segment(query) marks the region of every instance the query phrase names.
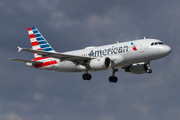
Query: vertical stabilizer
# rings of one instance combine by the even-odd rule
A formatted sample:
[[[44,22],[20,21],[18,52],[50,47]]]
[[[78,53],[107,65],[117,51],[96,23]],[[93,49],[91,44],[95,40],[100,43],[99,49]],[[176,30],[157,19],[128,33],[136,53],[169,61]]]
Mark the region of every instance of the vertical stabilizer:
[[[32,49],[37,50],[47,51],[52,52],[56,52],[54,50],[42,35],[38,30],[36,27],[31,27],[29,28],[28,29],[28,33],[30,38],[31,46],[32,44]],[[42,58],[42,56],[40,55],[36,55],[38,54],[34,53],[35,60],[36,59]]]

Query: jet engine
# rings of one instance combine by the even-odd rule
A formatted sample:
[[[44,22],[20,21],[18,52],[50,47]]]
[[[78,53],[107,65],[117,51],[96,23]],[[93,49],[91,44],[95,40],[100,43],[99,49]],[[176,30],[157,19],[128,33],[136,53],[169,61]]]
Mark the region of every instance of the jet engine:
[[[139,63],[137,64],[133,64],[129,66],[129,67],[125,69],[126,72],[130,72],[134,74],[141,74],[148,73],[152,73],[152,69],[151,71],[150,66],[148,63]]]
[[[89,64],[90,68],[94,70],[104,70],[109,68],[110,66],[111,68],[111,62],[110,58],[106,57],[101,58],[93,59],[89,62]]]

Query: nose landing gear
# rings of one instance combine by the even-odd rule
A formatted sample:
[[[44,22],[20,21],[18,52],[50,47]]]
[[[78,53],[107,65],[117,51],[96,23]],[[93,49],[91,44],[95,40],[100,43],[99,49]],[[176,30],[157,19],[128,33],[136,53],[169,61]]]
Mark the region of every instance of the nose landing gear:
[[[146,68],[145,69],[147,73],[152,73],[152,69],[150,67],[150,62],[147,62],[146,64]]]

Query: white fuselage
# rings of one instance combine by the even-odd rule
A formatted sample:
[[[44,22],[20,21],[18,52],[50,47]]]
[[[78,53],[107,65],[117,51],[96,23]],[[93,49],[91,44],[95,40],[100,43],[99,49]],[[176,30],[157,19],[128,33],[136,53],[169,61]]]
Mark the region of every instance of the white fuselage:
[[[162,58],[166,56],[171,52],[171,48],[169,46],[162,44],[154,45],[150,45],[153,43],[162,41],[155,39],[139,39],[141,40],[137,40],[119,43],[102,46],[96,47],[89,47],[85,49],[77,50],[73,51],[65,52],[62,54],[76,55],[81,56],[85,56],[95,58],[99,59],[98,58],[108,57],[113,61],[114,61],[109,69],[116,68],[125,67],[132,64],[144,62],[150,62],[150,61]],[[42,60],[43,62],[45,61],[56,60],[57,62],[57,64],[55,64],[48,66],[43,67],[39,67],[39,69],[43,69],[48,70],[63,72],[81,72],[86,71],[86,67],[82,65],[74,64],[74,63],[70,61],[57,59],[53,58],[48,58],[50,59]],[[96,68],[98,69],[89,69],[89,71],[94,71],[103,70],[107,70],[105,69],[100,69]]]
[[[31,67],[38,69],[54,71],[63,72],[86,72],[82,76],[83,80],[91,80],[92,76],[87,72],[92,71],[100,71],[105,70],[112,69],[112,74],[109,78],[109,82],[115,83],[118,81],[118,77],[115,76],[115,74],[118,70],[119,67],[125,69],[125,72],[129,72],[133,74],[137,74],[152,73],[152,69],[150,67],[150,61],[162,58],[166,56],[171,52],[171,48],[163,43],[159,40],[155,39],[145,39],[147,38],[142,39],[125,42],[107,45],[95,47],[87,47],[84,49],[72,51],[61,53],[55,51],[38,30],[36,27],[29,27],[28,32],[32,48],[33,49],[27,48],[22,48],[18,46],[18,52],[23,51],[34,53],[34,58],[36,59],[30,60],[18,59],[10,58],[10,60],[22,62],[26,63],[26,66]]]

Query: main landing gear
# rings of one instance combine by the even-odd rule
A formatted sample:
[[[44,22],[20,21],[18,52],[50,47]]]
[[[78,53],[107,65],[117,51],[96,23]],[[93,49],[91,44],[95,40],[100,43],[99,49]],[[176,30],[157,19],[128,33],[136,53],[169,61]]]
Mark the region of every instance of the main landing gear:
[[[92,77],[91,74],[88,73],[84,73],[82,77],[84,80],[89,80],[87,81],[91,80]]]
[[[91,74],[88,73],[88,69],[86,69],[86,73],[84,73],[82,77],[84,80],[89,80],[87,81],[91,80],[92,77]]]
[[[119,80],[118,79],[115,75],[115,73],[119,70],[117,69],[113,69],[113,75],[109,77],[109,82],[113,83],[111,82],[115,83]]]
[[[119,70],[117,69],[113,69],[113,75],[109,77],[109,82],[114,83],[115,83],[119,80],[118,79],[115,75],[115,73]],[[87,73],[84,73],[82,77],[84,80],[89,80],[87,81],[91,80],[92,77],[91,74],[88,73],[88,69],[86,72]]]

